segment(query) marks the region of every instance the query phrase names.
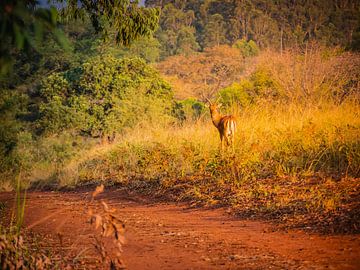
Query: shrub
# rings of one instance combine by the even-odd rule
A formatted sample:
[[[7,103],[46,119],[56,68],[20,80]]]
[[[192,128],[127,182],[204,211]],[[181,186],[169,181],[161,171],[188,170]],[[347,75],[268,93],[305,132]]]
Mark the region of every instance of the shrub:
[[[246,107],[258,100],[259,98],[263,98],[271,100],[280,96],[281,94],[281,89],[276,81],[272,77],[270,73],[265,69],[258,68],[255,72],[254,71],[248,79],[242,79],[239,83],[235,83],[219,91],[218,95],[221,99],[222,104],[228,107],[235,105],[242,107]]]
[[[250,57],[258,55],[260,50],[259,49],[255,42],[252,40],[247,41],[244,39],[240,39],[242,40],[237,40],[233,45],[233,47],[239,49],[244,57]]]
[[[253,85],[254,89],[254,95],[262,97],[267,99],[270,98],[270,99],[278,97],[281,95],[281,89],[279,85],[268,70],[264,68],[258,68],[255,72],[251,74],[250,79]]]
[[[206,111],[206,108],[204,103],[193,98],[189,98],[178,102],[176,102],[176,106],[174,109],[174,113],[175,117],[181,121],[190,120],[198,120],[202,114]]]
[[[340,104],[347,99],[355,99],[359,100],[359,93],[358,89],[360,74],[360,58],[358,54],[345,52],[337,48],[324,48],[316,44],[309,44],[304,50],[304,52],[294,49],[284,50],[281,55],[275,52],[268,50],[261,54],[258,58],[258,66],[267,71],[281,88],[287,100],[294,102],[300,102],[306,104],[317,104],[329,101]]]
[[[43,100],[40,106],[41,117],[38,122],[40,128],[48,133],[55,133],[67,129],[73,129],[77,132],[82,132],[95,137],[110,135],[121,132],[125,128],[129,128],[143,121],[164,121],[170,117],[172,101],[172,91],[170,86],[162,79],[156,71],[139,58],[117,59],[111,56],[97,57],[85,63],[78,69],[71,70],[65,73],[54,73],[44,80],[40,89],[40,94]]]
[[[20,157],[17,153],[16,148],[22,136],[24,128],[23,123],[18,119],[24,115],[24,109],[29,99],[24,94],[14,91],[4,90],[0,92],[0,160],[0,173],[1,177],[0,181],[1,183],[4,179],[3,175],[7,172],[13,172],[17,171],[19,166],[18,162]]]
[[[239,83],[234,83],[230,86],[220,90],[218,95],[221,97],[221,103],[227,107],[230,107],[234,105],[238,105],[242,107],[248,106],[251,103],[254,87],[253,83],[247,79],[243,80]]]

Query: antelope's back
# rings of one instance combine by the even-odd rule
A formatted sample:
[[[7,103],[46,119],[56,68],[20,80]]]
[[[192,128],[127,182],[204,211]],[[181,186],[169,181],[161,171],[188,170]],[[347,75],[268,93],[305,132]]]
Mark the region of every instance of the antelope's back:
[[[233,136],[235,134],[236,126],[236,118],[232,115],[227,115],[222,118],[221,123],[223,127],[224,135],[231,136]]]

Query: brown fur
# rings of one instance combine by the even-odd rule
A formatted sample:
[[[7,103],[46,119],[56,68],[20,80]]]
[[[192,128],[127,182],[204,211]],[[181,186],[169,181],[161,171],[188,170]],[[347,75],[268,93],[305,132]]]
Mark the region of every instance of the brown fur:
[[[218,129],[221,141],[221,147],[223,147],[223,143],[224,139],[227,145],[228,146],[233,145],[234,141],[235,132],[236,126],[236,118],[232,115],[227,115],[223,116],[219,111],[219,105],[215,104],[210,104],[209,108],[210,110],[212,121],[215,127]]]

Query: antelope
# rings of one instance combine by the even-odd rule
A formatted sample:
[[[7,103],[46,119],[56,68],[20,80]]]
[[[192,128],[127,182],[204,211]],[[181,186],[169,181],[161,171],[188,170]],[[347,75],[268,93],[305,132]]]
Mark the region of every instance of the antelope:
[[[232,146],[234,151],[234,145],[233,147],[235,133],[236,125],[236,118],[232,115],[222,115],[219,111],[220,106],[221,108],[221,104],[212,103],[208,98],[207,100],[209,103],[209,107],[213,124],[218,129],[220,137],[221,143],[221,149],[223,149],[223,141],[225,140],[227,146]]]

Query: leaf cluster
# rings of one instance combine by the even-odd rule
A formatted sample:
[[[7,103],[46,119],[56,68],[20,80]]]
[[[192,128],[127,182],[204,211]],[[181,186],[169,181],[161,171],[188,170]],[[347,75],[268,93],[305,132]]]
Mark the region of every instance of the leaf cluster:
[[[68,0],[66,7],[61,11],[62,16],[65,20],[74,19],[84,19],[86,15],[89,17],[96,32],[102,33],[104,38],[108,38],[111,29],[115,30],[115,40],[118,44],[122,44],[127,46],[140,37],[144,36],[148,36],[156,30],[158,24],[160,12],[158,8],[146,8],[139,6],[137,1],[124,0],[116,1],[109,1],[103,0],[99,1],[83,0],[79,1],[73,0]]]

